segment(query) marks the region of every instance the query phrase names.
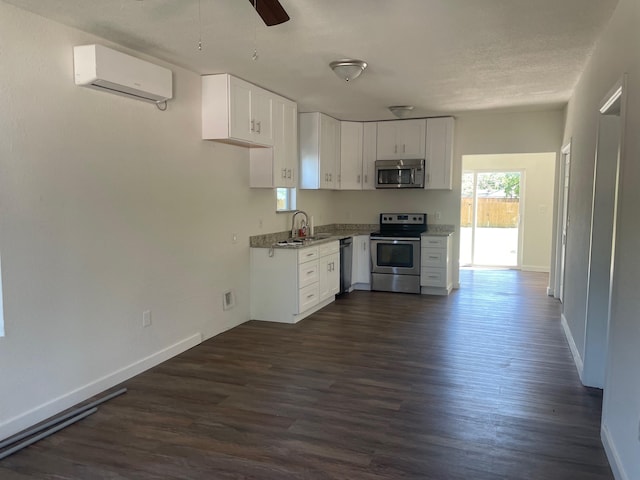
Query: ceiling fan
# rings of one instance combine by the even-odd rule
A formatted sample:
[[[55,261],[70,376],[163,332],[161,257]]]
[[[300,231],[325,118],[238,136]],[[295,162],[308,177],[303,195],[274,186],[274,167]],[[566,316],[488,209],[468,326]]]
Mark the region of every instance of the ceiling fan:
[[[250,2],[267,26],[272,26],[287,22],[290,18],[287,13],[278,0],[248,0]]]

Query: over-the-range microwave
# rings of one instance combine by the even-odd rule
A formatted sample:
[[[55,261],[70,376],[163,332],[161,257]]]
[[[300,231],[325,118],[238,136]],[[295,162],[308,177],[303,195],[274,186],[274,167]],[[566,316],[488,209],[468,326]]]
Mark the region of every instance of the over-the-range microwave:
[[[375,162],[376,184],[376,189],[387,188],[424,188],[425,177],[424,173],[425,159],[409,159],[399,160],[378,160]]]

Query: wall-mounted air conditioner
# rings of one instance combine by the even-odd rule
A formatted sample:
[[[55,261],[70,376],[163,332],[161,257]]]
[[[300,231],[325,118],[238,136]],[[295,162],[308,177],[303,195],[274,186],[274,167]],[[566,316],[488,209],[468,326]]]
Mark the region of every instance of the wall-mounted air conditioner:
[[[93,44],[74,47],[74,62],[75,84],[155,103],[160,103],[172,98],[172,72],[168,69],[100,45]]]

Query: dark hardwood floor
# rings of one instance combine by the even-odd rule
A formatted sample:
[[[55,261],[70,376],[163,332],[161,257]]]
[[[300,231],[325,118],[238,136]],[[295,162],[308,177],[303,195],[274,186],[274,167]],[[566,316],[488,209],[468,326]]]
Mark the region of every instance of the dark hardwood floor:
[[[445,297],[355,291],[296,325],[248,322],[124,383],[129,392],[101,406],[96,414],[0,462],[0,479],[396,479],[400,478],[493,480],[500,479],[590,480],[613,479],[599,438],[601,391],[582,387],[561,329],[559,303],[546,295],[547,274],[511,271],[464,270],[461,275],[462,288]]]

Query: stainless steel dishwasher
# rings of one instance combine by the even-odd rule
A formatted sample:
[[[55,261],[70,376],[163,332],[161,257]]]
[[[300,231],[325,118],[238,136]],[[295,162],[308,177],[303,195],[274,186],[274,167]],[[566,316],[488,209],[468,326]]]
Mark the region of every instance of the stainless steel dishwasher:
[[[339,294],[348,293],[351,287],[352,271],[353,239],[349,237],[340,240],[340,290]]]

